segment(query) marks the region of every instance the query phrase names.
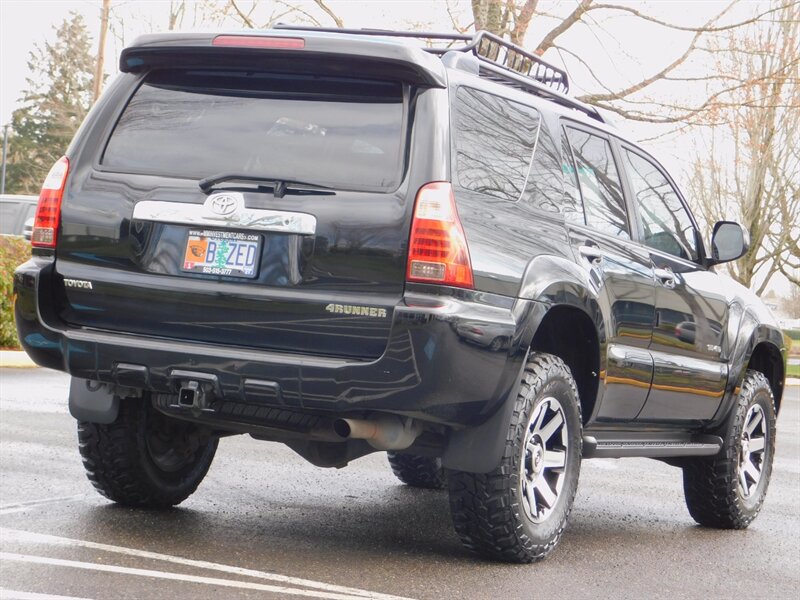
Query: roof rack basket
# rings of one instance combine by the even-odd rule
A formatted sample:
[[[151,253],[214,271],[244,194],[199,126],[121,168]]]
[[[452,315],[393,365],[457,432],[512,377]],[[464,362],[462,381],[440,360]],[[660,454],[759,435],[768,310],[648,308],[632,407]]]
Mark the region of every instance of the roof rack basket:
[[[439,41],[449,43],[444,46],[427,45],[421,49],[440,56],[451,51],[470,53],[478,59],[482,76],[494,81],[546,97],[558,103],[581,111],[600,122],[605,121],[594,107],[585,104],[567,95],[569,91],[569,80],[566,71],[549,63],[538,56],[521,47],[484,30],[469,34],[385,30],[381,29],[356,29],[330,28],[277,24],[274,29],[334,33],[357,35],[411,38],[423,40],[428,44]],[[464,45],[455,45],[460,41]]]
[[[428,32],[400,31],[373,29],[355,29],[319,28],[278,24],[275,29],[304,30],[361,35],[375,35],[395,37],[415,38],[425,40],[442,40],[452,42],[448,47],[425,47],[424,50],[436,54],[443,54],[449,51],[470,52],[483,62],[549,86],[559,92],[565,94],[569,91],[568,75],[564,70],[553,65],[526,50],[487,31],[481,30],[472,35]],[[465,46],[451,47],[453,42],[467,42]]]

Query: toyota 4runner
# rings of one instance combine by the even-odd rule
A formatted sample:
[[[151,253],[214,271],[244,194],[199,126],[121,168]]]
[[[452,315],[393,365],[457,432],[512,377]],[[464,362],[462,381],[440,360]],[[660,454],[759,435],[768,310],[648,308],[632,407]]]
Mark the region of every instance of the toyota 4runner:
[[[407,485],[448,489],[454,528],[467,547],[489,558],[526,563],[549,554],[562,534],[575,496],[582,458],[650,457],[681,468],[690,516],[704,526],[744,529],[760,511],[769,482],[785,371],[785,349],[779,327],[757,297],[713,269],[747,251],[747,235],[735,222],[718,222],[707,246],[673,179],[651,155],[607,124],[596,110],[570,97],[566,72],[486,32],[464,35],[284,28],[245,34],[176,34],[143,36],[121,54],[121,74],[101,98],[43,184],[32,234],[33,257],[15,271],[16,319],[21,344],[38,364],[72,374],[68,408],[78,421],[79,447],[89,478],[101,495],[128,506],[163,507],[178,504],[192,494],[206,474],[221,436],[240,434],[282,443],[319,467],[340,467],[371,452],[386,451],[395,474]],[[451,48],[427,47],[414,38],[444,40]]]

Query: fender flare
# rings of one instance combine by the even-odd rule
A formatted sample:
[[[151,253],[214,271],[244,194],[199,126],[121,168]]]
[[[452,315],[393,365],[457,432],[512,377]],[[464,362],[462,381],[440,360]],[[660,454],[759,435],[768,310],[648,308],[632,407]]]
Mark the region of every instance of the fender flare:
[[[787,353],[784,343],[782,331],[772,325],[764,324],[753,311],[745,310],[742,316],[733,348],[731,352],[729,366],[729,375],[724,398],[717,413],[713,418],[713,422],[719,424],[726,420],[734,404],[734,399],[744,380],[747,369],[756,347],[760,344],[765,343],[771,345],[782,357],[782,370],[780,380],[773,383],[778,392],[775,402],[779,405],[785,382]]]
[[[523,275],[518,295],[521,298],[554,305],[568,305],[581,309],[589,315],[595,323],[599,334],[604,328],[604,323],[598,302],[600,281],[571,261],[565,258],[552,255],[539,255],[529,262]]]

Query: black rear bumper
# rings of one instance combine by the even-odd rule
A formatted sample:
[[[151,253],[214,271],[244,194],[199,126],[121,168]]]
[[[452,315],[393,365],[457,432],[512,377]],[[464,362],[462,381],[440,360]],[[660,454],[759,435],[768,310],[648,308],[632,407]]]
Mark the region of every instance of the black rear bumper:
[[[389,412],[456,427],[478,425],[490,418],[516,386],[530,340],[531,322],[540,319],[545,307],[534,302],[460,290],[442,290],[428,286],[413,286],[393,311],[391,333],[385,352],[378,360],[369,361],[311,356],[206,344],[200,342],[130,335],[70,326],[53,314],[54,294],[62,287],[50,258],[35,257],[18,268],[15,274],[15,311],[18,335],[27,353],[38,365],[69,372],[73,377],[173,395],[188,378],[206,383],[217,402],[215,412],[204,417],[220,423],[239,420],[246,411],[253,418],[271,408],[300,413],[355,414],[365,411]],[[492,343],[475,333],[482,328],[491,332]]]

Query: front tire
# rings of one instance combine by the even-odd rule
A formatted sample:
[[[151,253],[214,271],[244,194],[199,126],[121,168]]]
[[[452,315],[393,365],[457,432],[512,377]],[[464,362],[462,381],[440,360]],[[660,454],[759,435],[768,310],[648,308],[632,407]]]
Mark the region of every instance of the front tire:
[[[723,447],[720,453],[713,457],[695,458],[688,461],[683,468],[684,493],[689,512],[696,522],[703,526],[726,529],[744,529],[754,520],[763,505],[770,479],[774,454],[776,425],[774,398],[768,381],[762,372],[748,370],[742,384],[735,408],[725,432]]]
[[[494,470],[484,474],[449,472],[448,479],[451,513],[456,531],[467,548],[486,557],[509,562],[526,563],[542,559],[554,549],[564,530],[577,490],[582,448],[582,428],[579,398],[574,380],[568,367],[559,357],[542,353],[532,353],[528,359],[507,434],[505,449],[501,462]]]
[[[170,418],[153,409],[148,401],[122,400],[116,421],[110,424],[78,422],[79,449],[88,478],[99,493],[112,501],[128,506],[162,508],[179,504],[194,492],[207,473],[216,452],[218,439],[211,437],[208,431],[191,423]]]

